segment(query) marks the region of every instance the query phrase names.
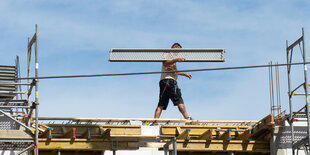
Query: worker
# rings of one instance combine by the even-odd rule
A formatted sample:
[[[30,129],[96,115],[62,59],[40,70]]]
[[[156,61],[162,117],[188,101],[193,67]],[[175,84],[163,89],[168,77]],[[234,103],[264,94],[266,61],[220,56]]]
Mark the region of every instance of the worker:
[[[154,118],[156,119],[160,117],[162,110],[166,110],[167,107],[169,102],[169,99],[171,99],[174,105],[174,106],[178,106],[178,108],[181,113],[185,119],[192,120],[192,119],[188,114],[185,107],[184,102],[182,98],[181,91],[177,84],[177,81],[178,75],[181,75],[189,78],[190,80],[192,77],[192,75],[187,73],[181,72],[170,72],[168,73],[161,73],[161,79],[159,83],[160,87],[159,102],[157,107],[155,111],[155,115]],[[173,71],[177,71],[176,62],[183,62],[186,60],[183,58],[177,58],[173,59],[173,55],[174,57],[178,53],[174,52],[163,53],[163,57],[165,61],[162,64],[162,72]],[[182,46],[178,43],[174,43],[171,48],[182,48]]]

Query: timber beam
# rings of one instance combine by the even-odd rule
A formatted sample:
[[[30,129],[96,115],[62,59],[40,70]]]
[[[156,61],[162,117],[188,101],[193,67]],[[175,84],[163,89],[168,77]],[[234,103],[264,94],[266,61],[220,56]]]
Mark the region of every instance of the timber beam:
[[[197,151],[204,152],[202,151],[209,152],[224,152],[228,151],[241,152],[249,152],[253,153],[256,152],[265,153],[270,152],[270,146],[269,142],[261,141],[255,141],[249,140],[251,141],[236,140],[232,140],[228,141],[224,140],[177,140],[177,145],[178,151]],[[161,141],[164,142],[168,142],[166,139],[165,141]],[[172,150],[172,147],[168,148]]]
[[[76,139],[73,141],[69,138],[63,139],[65,138],[54,138],[49,140],[45,138],[39,138],[39,144],[38,146],[40,150],[59,150],[57,149],[66,150],[72,150],[91,151],[97,151],[112,150],[115,145],[117,145],[112,143],[114,142],[113,141],[103,140],[98,140]],[[134,150],[138,149],[138,145],[134,145],[131,143],[139,143],[137,142],[119,141],[115,141],[114,143],[117,143],[118,150]]]

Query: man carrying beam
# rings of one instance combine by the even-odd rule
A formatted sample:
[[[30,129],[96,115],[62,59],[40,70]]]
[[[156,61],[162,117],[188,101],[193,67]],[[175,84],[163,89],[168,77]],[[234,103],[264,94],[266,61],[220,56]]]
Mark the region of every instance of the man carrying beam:
[[[184,105],[184,101],[183,101],[180,88],[178,88],[177,81],[178,75],[187,76],[190,80],[192,77],[192,75],[187,73],[181,72],[171,72],[169,73],[161,73],[161,79],[159,83],[160,87],[159,102],[157,107],[155,111],[155,114],[154,118],[159,118],[161,114],[162,110],[166,110],[167,107],[169,102],[169,99],[171,99],[174,105],[174,106],[178,106],[178,108],[181,113],[185,119],[187,119],[192,120],[192,119],[188,114]],[[175,53],[167,52],[169,53],[164,53],[163,56],[166,61],[163,62],[162,67],[162,72],[173,71],[177,71],[176,62],[183,62],[186,60],[183,58],[177,58],[173,59],[173,54],[177,54]],[[171,48],[182,48],[182,46],[178,43],[174,43]]]
[[[170,98],[176,107],[177,105],[184,118],[189,119],[193,119],[188,116],[184,104],[181,94],[181,92],[177,85],[177,79],[178,75],[186,76],[190,79],[193,78],[191,74],[181,72],[177,72],[176,62],[223,62],[225,61],[224,57],[225,49],[183,49],[181,45],[177,43],[174,43],[171,48],[165,49],[139,49],[135,48],[131,49],[110,49],[110,56],[109,61],[114,62],[162,62],[162,72],[168,71],[170,73],[162,73],[160,83],[160,96],[158,106],[156,109],[154,118],[159,118],[161,114],[162,110],[166,109]]]

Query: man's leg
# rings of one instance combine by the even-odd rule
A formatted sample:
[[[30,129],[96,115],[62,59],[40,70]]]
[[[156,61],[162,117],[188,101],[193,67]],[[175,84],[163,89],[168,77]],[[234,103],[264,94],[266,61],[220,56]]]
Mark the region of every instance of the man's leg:
[[[155,119],[159,118],[163,109],[163,106],[158,106],[155,111],[154,119],[155,117]]]
[[[188,117],[189,117],[184,104],[178,104],[178,108],[181,113],[186,120]]]

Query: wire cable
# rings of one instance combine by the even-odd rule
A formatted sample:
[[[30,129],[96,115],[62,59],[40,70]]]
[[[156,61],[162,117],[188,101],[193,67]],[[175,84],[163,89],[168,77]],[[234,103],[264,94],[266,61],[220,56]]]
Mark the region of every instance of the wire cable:
[[[199,69],[181,70],[175,71],[157,72],[142,72],[128,73],[124,73],[106,74],[101,74],[83,75],[78,75],[52,76],[33,77],[26,78],[26,77],[21,78],[17,78],[18,80],[37,79],[50,79],[69,78],[73,78],[92,77],[96,77],[115,76],[123,76],[136,75],[155,74],[167,73],[182,72],[194,72],[207,71],[226,70],[243,69],[262,68],[274,66],[284,66],[295,65],[310,64],[310,62],[307,62],[303,63],[303,62],[301,63],[282,64],[267,65],[263,65],[245,66],[230,67],[214,68]]]

